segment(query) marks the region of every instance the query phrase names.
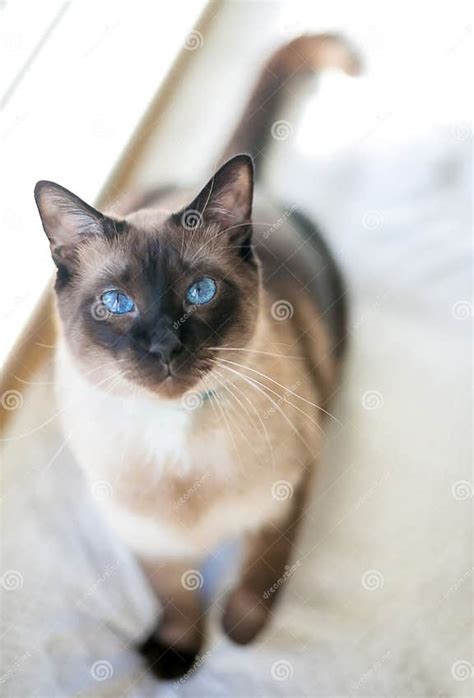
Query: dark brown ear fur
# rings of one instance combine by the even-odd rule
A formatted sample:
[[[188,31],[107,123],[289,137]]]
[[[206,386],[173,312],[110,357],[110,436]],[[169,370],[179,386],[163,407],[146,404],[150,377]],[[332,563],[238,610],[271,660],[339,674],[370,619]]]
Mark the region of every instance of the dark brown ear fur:
[[[240,154],[227,161],[213,176],[190,204],[175,215],[175,222],[180,221],[184,226],[193,228],[208,223],[217,222],[222,229],[228,229],[228,240],[235,244],[250,243],[254,176],[253,164],[251,157],[245,154]]]
[[[120,223],[108,218],[63,187],[53,182],[41,181],[36,184],[34,193],[44,230],[50,242],[52,258],[59,269],[72,271],[77,257],[77,247],[91,237],[116,235],[119,231]]]

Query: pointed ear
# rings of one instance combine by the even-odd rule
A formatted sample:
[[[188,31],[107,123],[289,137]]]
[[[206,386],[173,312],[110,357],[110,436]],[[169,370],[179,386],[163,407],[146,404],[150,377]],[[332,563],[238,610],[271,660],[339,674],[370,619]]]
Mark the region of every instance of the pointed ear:
[[[48,181],[41,181],[36,184],[34,192],[35,199],[45,232],[50,242],[52,258],[58,267],[71,267],[76,259],[76,251],[79,244],[86,238],[90,236],[103,235],[105,231],[105,217],[99,212],[66,189],[59,185]]]
[[[250,155],[242,154],[234,157],[225,163],[214,175],[189,206],[179,213],[184,227],[191,227],[186,225],[186,218],[194,222],[194,228],[203,220],[216,221],[224,228],[235,226],[233,238],[239,238],[248,237],[249,231],[245,231],[245,223],[251,224],[253,193],[253,163]]]

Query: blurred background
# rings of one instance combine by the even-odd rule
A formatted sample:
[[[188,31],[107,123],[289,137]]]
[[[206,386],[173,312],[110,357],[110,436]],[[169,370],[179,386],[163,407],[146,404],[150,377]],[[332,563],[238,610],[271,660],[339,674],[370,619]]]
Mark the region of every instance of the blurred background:
[[[53,179],[99,207],[120,204],[131,192],[170,181],[199,187],[213,170],[267,56],[279,45],[303,32],[337,31],[350,38],[362,58],[364,73],[355,79],[334,70],[285,89],[283,137],[274,139],[264,163],[263,186],[289,206],[297,205],[320,223],[347,279],[351,309],[351,347],[343,383],[332,409],[344,426],[330,431],[294,573],[271,628],[258,644],[244,650],[227,642],[214,619],[209,655],[197,673],[171,691],[184,695],[467,696],[472,689],[472,316],[472,21],[468,3],[460,0],[447,5],[363,2],[253,1],[102,2],[94,7],[78,2],[7,2],[0,3],[0,105],[1,179],[0,332],[3,539],[0,575],[3,620],[1,681],[7,696],[151,695],[156,688],[129,647],[143,633],[156,610],[134,562],[106,530],[94,508],[94,499],[108,495],[102,483],[91,492],[84,484],[61,433],[53,393],[54,316],[50,291],[53,267],[31,193],[37,179]]]

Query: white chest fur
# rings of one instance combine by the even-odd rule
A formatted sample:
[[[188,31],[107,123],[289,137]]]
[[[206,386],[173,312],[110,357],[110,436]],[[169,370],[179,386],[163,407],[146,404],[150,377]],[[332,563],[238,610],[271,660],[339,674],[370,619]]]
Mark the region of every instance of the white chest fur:
[[[211,439],[208,432],[201,434],[194,426],[199,416],[196,410],[185,408],[180,400],[173,403],[150,398],[141,391],[126,396],[109,393],[104,383],[97,388],[80,373],[64,344],[58,350],[56,366],[56,382],[60,414],[66,439],[88,479],[93,493],[98,490],[106,494],[97,501],[115,531],[135,552],[145,555],[175,555],[190,554],[192,547],[181,526],[162,519],[159,502],[153,515],[138,508],[122,505],[117,494],[125,488],[130,495],[135,487],[138,500],[153,487],[159,487],[162,480],[171,474],[189,478],[198,483],[212,476],[221,478],[233,468],[226,433],[217,428]],[[212,409],[207,403],[203,409]],[[191,432],[193,436],[190,449]]]
[[[209,458],[218,460],[220,470],[226,466],[229,455],[225,451],[223,443],[216,442],[210,451],[204,439],[201,446],[205,453],[200,453],[201,444],[194,439],[195,448],[189,449],[190,432],[199,416],[197,410],[186,408],[181,400],[167,401],[148,396],[142,391],[135,391],[131,386],[129,395],[117,394],[104,389],[105,383],[96,387],[80,373],[66,348],[61,345],[57,357],[56,382],[61,418],[66,434],[84,469],[96,478],[106,474],[119,473],[122,467],[142,465],[152,468],[157,478],[163,473],[165,468],[172,466],[176,473],[186,474],[191,471],[198,473],[203,462],[210,468]]]
[[[187,409],[179,399],[175,403],[159,400],[130,388],[130,394],[120,395],[109,392],[101,385],[97,388],[80,373],[68,351],[63,346],[57,356],[57,390],[65,436],[93,488],[95,483],[103,481],[110,494],[99,501],[111,525],[122,539],[137,553],[144,555],[188,555],[195,551],[208,551],[220,541],[257,527],[273,516],[278,517],[286,504],[272,497],[272,482],[283,478],[295,481],[298,472],[289,472],[283,449],[274,449],[273,456],[280,455],[286,470],[278,475],[278,461],[268,469],[255,466],[265,461],[252,451],[256,438],[238,442],[238,433],[230,434],[228,425],[216,415],[209,400],[197,409]],[[172,491],[177,479],[181,480],[182,490]],[[186,488],[194,494],[187,499]]]

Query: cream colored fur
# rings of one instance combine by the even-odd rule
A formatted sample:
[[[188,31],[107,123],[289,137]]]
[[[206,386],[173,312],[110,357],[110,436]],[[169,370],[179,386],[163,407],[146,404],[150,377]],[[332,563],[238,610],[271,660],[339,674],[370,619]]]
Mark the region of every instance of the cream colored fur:
[[[112,527],[136,554],[150,557],[206,554],[222,541],[284,517],[291,497],[281,496],[291,492],[307,469],[311,468],[320,442],[322,413],[312,403],[319,400],[304,357],[293,358],[298,350],[291,323],[265,320],[270,314],[267,301],[263,306],[252,345],[242,351],[221,351],[216,355],[225,359],[196,390],[179,400],[164,400],[128,382],[116,372],[121,366],[112,362],[98,371],[82,372],[63,338],[60,342],[57,357],[57,390],[64,431],[79,462],[95,490],[101,491],[98,502]],[[215,395],[193,408],[201,392],[213,386]],[[264,378],[262,374],[269,375],[284,388]],[[249,379],[259,381],[265,386],[249,383]],[[244,371],[236,363],[246,364]]]

